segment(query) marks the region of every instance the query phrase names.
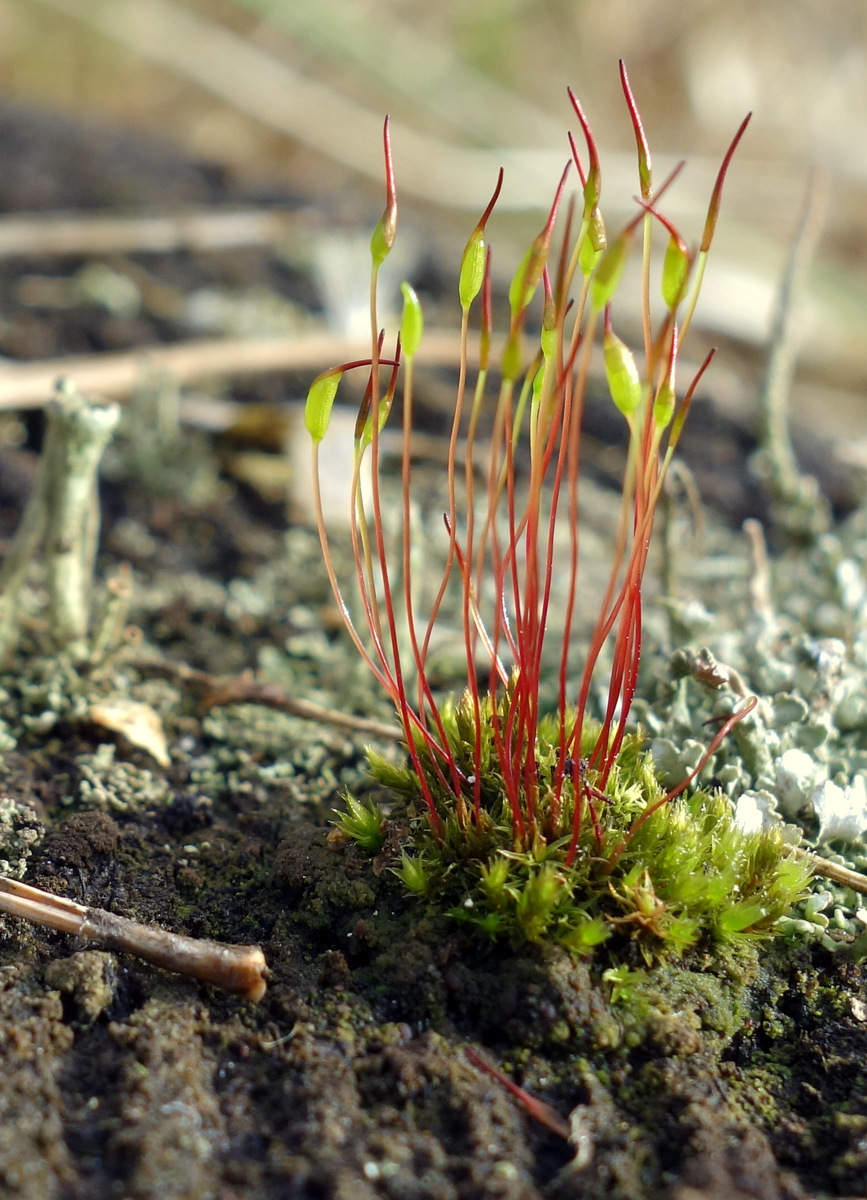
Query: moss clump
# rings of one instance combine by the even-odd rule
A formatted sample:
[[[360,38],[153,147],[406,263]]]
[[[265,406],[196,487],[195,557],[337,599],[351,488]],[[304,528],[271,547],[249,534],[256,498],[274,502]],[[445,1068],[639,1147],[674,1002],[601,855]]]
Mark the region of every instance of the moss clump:
[[[443,825],[441,837],[414,811],[421,790],[415,772],[370,754],[370,766],[375,779],[406,797],[408,823],[399,864],[394,869],[409,891],[492,937],[519,942],[555,942],[576,953],[587,953],[614,934],[634,939],[648,963],[663,950],[678,953],[704,939],[727,942],[770,935],[776,922],[805,891],[810,868],[788,855],[778,831],[743,832],[736,824],[731,803],[721,794],[703,790],[667,802],[638,736],[626,738],[602,795],[583,759],[563,793],[562,811],[554,813],[552,800],[560,750],[557,719],[541,722],[536,754],[540,786],[532,829],[517,832],[494,753],[491,714],[486,713],[482,761],[486,763],[478,818],[472,811],[472,786],[468,781],[466,797],[454,797],[419,744],[418,752]],[[470,779],[475,755],[472,702],[467,699],[443,714],[444,729],[454,761],[464,777]],[[352,799],[340,826],[353,839],[382,826],[382,815]],[[576,845],[571,853],[574,805],[581,804]],[[588,730],[581,750],[588,753],[599,731]]]

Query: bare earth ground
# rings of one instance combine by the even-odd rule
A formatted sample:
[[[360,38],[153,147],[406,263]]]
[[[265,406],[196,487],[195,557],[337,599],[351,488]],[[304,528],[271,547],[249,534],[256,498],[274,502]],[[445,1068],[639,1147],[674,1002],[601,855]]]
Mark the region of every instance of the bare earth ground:
[[[814,943],[768,945],[719,959],[706,952],[655,972],[645,987],[616,997],[601,975],[608,962],[577,963],[558,952],[517,953],[483,943],[405,899],[386,866],[330,838],[328,820],[344,786],[364,790],[363,740],[254,706],[203,711],[179,685],[120,657],[101,680],[78,678],[40,653],[37,619],[3,684],[0,712],[11,736],[0,770],[2,791],[33,809],[46,831],[26,870],[31,883],[177,931],[263,945],[273,974],[265,1000],[256,1007],[123,958],[84,949],[69,938],[5,920],[0,932],[0,1191],[21,1198],[308,1198],[458,1200],[601,1197],[727,1200],[867,1195],[867,984],[861,965]],[[286,532],[282,508],[231,475],[239,443],[190,436],[157,468],[128,444],[110,454],[104,486],[103,574],[124,559],[135,571],[134,619],[149,646],[193,667],[223,675],[258,666],[288,689],[342,709],[388,719],[337,631],[315,542],[302,526]],[[2,113],[0,205],[7,208],[222,201],[221,179],[160,149]],[[22,275],[71,279],[83,262],[14,262],[2,265],[2,353],[27,358],[175,340],[186,333],[173,317],[113,310],[76,300],[64,305],[22,303]],[[133,258],[131,263],[167,290],[266,288],[301,306],[313,298],[305,278],[259,251]],[[172,756],[168,768],[83,719],[80,701],[102,688],[148,702],[162,717]],[[471,1046],[573,1122],[571,1145],[538,1123],[464,1056]],[[0,457],[3,538],[10,535],[34,469],[40,422],[32,418],[23,444]],[[745,432],[721,426],[714,442],[730,516],[738,520],[760,503],[737,472],[750,443]],[[305,379],[244,384],[243,398],[270,402],[303,393]],[[45,167],[65,154],[63,174]]]

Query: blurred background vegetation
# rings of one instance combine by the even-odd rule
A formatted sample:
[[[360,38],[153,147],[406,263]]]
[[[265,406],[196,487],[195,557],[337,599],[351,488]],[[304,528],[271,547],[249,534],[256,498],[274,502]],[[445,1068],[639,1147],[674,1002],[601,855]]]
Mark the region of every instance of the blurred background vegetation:
[[[564,92],[569,83],[581,97],[604,153],[607,215],[625,213],[635,188],[632,135],[619,92],[616,59],[625,57],[661,172],[679,155],[691,160],[671,204],[688,237],[697,238],[716,163],[746,109],[756,113],[730,178],[716,256],[702,313],[712,332],[758,364],[769,335],[773,302],[813,168],[818,166],[829,196],[821,245],[803,310],[802,372],[796,400],[807,417],[853,437],[860,429],[867,365],[867,7],[859,0],[689,0],[445,0],[437,4],[396,0],[0,0],[0,89],[5,100],[169,140],[194,159],[218,163],[252,196],[287,191],[317,205],[337,224],[369,224],[381,208],[380,120],[389,111],[404,211],[437,234],[465,236],[502,162],[508,172],[501,221],[505,234],[533,232],[565,158],[565,128],[575,124]]]

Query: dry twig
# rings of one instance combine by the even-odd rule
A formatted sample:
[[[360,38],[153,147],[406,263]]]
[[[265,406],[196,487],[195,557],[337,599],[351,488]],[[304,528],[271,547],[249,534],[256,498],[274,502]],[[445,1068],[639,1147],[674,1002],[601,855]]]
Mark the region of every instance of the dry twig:
[[[50,398],[59,378],[71,378],[80,392],[118,398],[130,395],[146,376],[169,376],[180,384],[213,376],[230,376],[294,370],[316,370],[326,363],[363,357],[369,348],[358,341],[323,333],[287,338],[201,340],[144,349],[23,362],[4,361],[0,367],[0,410],[39,408]],[[418,357],[421,365],[454,365],[459,360],[459,343],[457,334],[441,333],[428,335]]]
[[[258,682],[249,672],[235,677],[217,677],[181,662],[147,658],[133,661],[132,665],[143,673],[174,680],[186,687],[196,695],[203,709],[238,704],[253,704],[274,709],[296,717],[389,741],[402,741],[402,733],[397,727],[374,720],[331,710],[311,702],[289,695],[276,684]]]
[[[263,952],[259,947],[235,945],[177,935],[155,927],[142,924],[97,908],[91,908],[4,876],[0,876],[0,911],[82,938],[105,950],[129,953],[161,968],[211,984],[255,1002],[265,994],[268,971]]]
[[[819,855],[801,848],[793,848],[792,852],[797,858],[806,860],[815,874],[867,896],[867,876],[830,861]]]
[[[290,228],[291,215],[284,211],[247,209],[231,211],[207,210],[161,214],[121,215],[57,212],[29,215],[10,215],[0,218],[0,258],[84,256],[138,252],[168,253],[179,249],[214,250],[273,244],[285,238]]]

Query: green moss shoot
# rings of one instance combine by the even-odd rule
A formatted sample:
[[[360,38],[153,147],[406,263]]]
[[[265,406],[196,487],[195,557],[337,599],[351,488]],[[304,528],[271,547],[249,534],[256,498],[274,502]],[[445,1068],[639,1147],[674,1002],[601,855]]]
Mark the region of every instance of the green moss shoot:
[[[803,861],[790,856],[777,830],[746,833],[735,824],[732,803],[722,794],[701,789],[660,804],[665,795],[638,734],[626,736],[607,784],[605,798],[594,805],[594,819],[584,821],[573,860],[567,864],[570,837],[545,836],[543,831],[550,812],[540,813],[540,833],[518,849],[509,805],[496,770],[493,738],[489,736],[490,767],[483,786],[483,820],[470,816],[471,782],[463,805],[439,785],[434,770],[428,779],[444,818],[443,836],[435,835],[419,806],[421,792],[413,766],[397,766],[371,752],[370,771],[379,782],[404,798],[408,842],[395,872],[411,893],[489,936],[513,942],[554,942],[577,954],[587,954],[609,938],[634,940],[648,963],[664,952],[679,953],[700,943],[723,943],[770,936],[776,922],[805,892],[811,872]],[[443,715],[445,731],[459,769],[470,772],[475,757],[466,732],[472,728],[472,701],[467,697]],[[558,764],[557,718],[541,721],[538,748],[540,776],[550,789]],[[598,730],[586,729],[583,752],[591,751]],[[637,818],[656,806],[648,819],[637,825]],[[380,812],[378,828],[386,828]]]

